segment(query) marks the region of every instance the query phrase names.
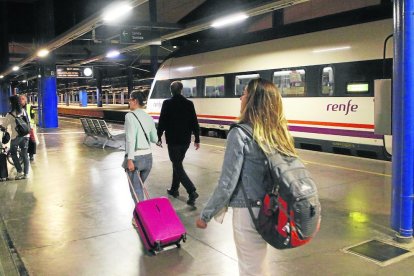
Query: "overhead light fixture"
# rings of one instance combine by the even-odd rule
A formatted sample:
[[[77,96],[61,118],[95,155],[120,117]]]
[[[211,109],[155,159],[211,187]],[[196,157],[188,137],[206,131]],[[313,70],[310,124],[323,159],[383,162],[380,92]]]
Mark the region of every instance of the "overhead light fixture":
[[[173,48],[175,49],[179,48],[178,47],[174,45]]]
[[[92,69],[88,67],[89,68],[85,68],[83,72],[85,76],[89,77],[90,76],[93,74],[93,70]]]
[[[26,80],[22,80],[22,83],[26,83],[28,81]]]
[[[0,75],[0,79],[3,79],[4,77],[4,75]]]
[[[109,22],[113,22],[119,19],[124,18],[125,15],[130,12],[133,8],[129,5],[125,3],[118,3],[120,4],[112,5],[107,8],[103,15],[103,20]]]
[[[240,14],[236,14],[226,17],[217,20],[212,23],[211,27],[218,28],[219,28],[234,24],[241,22],[247,19],[248,17],[249,16],[243,13],[238,13]]]
[[[311,52],[315,53],[319,53],[328,52],[336,51],[347,50],[351,49],[351,46],[344,46],[340,47],[327,48],[321,49],[316,49]]]
[[[108,58],[114,58],[119,56],[120,54],[120,52],[116,50],[112,50],[110,51],[106,54],[107,59]]]
[[[180,67],[175,70],[179,71],[188,71],[194,69],[194,67],[192,66],[187,66],[183,67]]]
[[[37,52],[37,56],[42,58],[47,56],[49,54],[49,50],[47,49],[41,49]]]
[[[38,78],[41,78],[41,75],[39,73]]]
[[[17,66],[13,66],[12,69],[12,70],[16,72],[17,71],[21,68]]]
[[[149,45],[160,46],[162,45],[162,41],[160,40],[154,40],[150,42]]]

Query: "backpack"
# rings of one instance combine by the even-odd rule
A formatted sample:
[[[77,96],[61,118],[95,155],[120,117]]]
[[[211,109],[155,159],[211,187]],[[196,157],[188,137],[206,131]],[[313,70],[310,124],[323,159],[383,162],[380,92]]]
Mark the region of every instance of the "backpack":
[[[15,121],[16,125],[15,129],[18,135],[18,136],[22,137],[28,135],[30,131],[30,123],[29,125],[26,119],[25,121],[26,116],[16,116],[14,115],[10,112],[9,114],[15,118]]]
[[[260,210],[257,219],[252,210],[251,205],[247,204],[250,215],[254,223],[256,229],[266,242],[278,249],[294,248],[308,243],[316,234],[320,228],[321,216],[321,208],[315,183],[311,177],[309,172],[299,158],[286,156],[276,152],[270,155],[266,154],[268,161],[270,178],[274,184],[271,190],[267,191],[266,195],[260,203]],[[253,140],[251,129],[245,125],[234,125],[231,127],[237,127],[241,129]],[[241,189],[244,195],[246,202],[250,202],[244,187],[241,182]]]

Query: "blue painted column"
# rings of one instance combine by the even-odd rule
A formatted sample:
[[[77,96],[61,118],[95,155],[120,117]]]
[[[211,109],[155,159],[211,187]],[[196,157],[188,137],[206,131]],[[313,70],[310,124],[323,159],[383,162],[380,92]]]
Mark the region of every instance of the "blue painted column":
[[[393,85],[393,116],[392,120],[393,128],[393,179],[391,221],[393,229],[398,232],[397,237],[398,241],[403,242],[410,242],[413,238],[414,216],[414,203],[413,199],[414,189],[414,81],[413,77],[414,69],[414,0],[394,0],[394,62]]]
[[[79,91],[79,98],[80,106],[85,107],[87,107],[88,103],[88,97],[87,92],[86,90],[83,90]]]
[[[55,76],[47,76],[40,79],[41,85],[40,83],[39,96],[39,126],[45,128],[58,128],[58,110],[57,108],[58,104],[56,78]]]
[[[0,114],[6,115],[5,114],[10,111],[9,102],[9,96],[10,98],[9,90],[10,92],[8,85],[5,83],[1,83],[0,81]]]

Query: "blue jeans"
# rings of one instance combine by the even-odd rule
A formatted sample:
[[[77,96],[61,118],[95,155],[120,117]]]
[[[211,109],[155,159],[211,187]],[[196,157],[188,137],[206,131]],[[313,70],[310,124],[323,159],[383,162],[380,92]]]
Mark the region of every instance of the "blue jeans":
[[[17,155],[18,146],[21,150],[20,155],[20,158],[23,158],[24,172],[25,175],[27,175],[29,171],[29,167],[28,150],[29,137],[19,137],[19,136],[12,140],[11,139],[10,150],[10,151],[14,165],[18,173],[22,173],[22,168]]]
[[[143,201],[145,199],[142,187],[137,175],[138,173],[141,178],[142,182],[144,183],[148,176],[151,170],[152,166],[152,154],[146,154],[148,155],[136,156],[135,157],[133,161],[135,167],[135,171],[131,172],[128,170],[127,171],[128,176],[131,182],[139,201]],[[131,194],[131,195],[135,203],[137,203],[137,201],[133,192],[129,186]],[[127,169],[127,168],[124,167],[124,169]]]

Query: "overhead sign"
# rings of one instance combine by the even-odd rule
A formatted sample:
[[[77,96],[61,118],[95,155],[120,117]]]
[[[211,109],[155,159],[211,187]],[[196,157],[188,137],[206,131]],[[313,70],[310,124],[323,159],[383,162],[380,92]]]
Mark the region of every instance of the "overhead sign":
[[[56,66],[56,74],[57,78],[71,78],[75,79],[84,78],[93,78],[93,67],[83,66]]]
[[[151,39],[157,36],[154,32],[140,30],[140,29],[136,27],[132,27],[132,28],[123,29],[121,32],[120,37],[120,43],[139,43],[149,39]]]

